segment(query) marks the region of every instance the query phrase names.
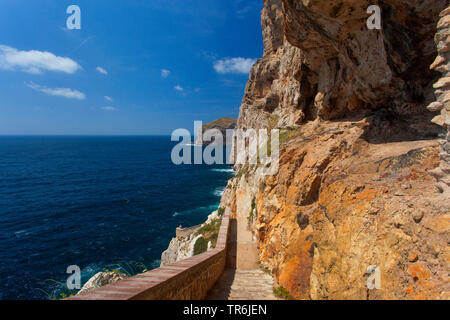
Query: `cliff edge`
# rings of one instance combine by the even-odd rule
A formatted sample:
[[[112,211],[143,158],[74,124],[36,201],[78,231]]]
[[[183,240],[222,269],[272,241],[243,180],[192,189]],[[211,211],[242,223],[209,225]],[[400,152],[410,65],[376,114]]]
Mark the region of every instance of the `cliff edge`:
[[[262,15],[264,54],[252,68],[242,102],[238,123],[239,129],[280,128],[280,161],[278,173],[272,176],[264,176],[262,167],[248,165],[236,167],[237,175],[230,180],[222,198],[221,207],[230,207],[234,215],[248,213],[248,226],[257,240],[260,264],[273,275],[277,286],[282,286],[296,299],[449,299],[448,267],[450,260],[449,242],[450,206],[448,189],[449,159],[449,87],[448,70],[450,11],[447,0],[386,0],[382,1],[350,0],[265,0]],[[369,30],[366,25],[368,7],[374,3],[382,9],[382,30]],[[380,271],[381,284],[375,291],[367,287],[368,276],[376,269]]]
[[[215,141],[204,141],[205,139],[203,137],[205,132],[209,130],[213,130],[215,129],[220,131],[222,135],[223,139],[222,141],[218,141],[219,144],[226,144],[226,131],[235,129],[237,125],[237,120],[233,118],[227,117],[223,117],[208,123],[203,124],[201,128],[199,128],[199,133],[198,131],[197,136],[196,145],[200,145],[212,143]]]

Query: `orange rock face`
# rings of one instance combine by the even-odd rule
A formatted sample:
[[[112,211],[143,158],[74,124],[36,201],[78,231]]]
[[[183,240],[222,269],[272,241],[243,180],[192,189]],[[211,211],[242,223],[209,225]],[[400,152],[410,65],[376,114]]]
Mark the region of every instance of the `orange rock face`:
[[[261,176],[257,168],[250,170],[244,175],[230,182],[228,193],[235,210],[251,210],[244,205],[255,199],[255,218],[250,226],[258,240],[261,264],[271,271],[279,286],[284,286],[296,299],[448,299],[448,245],[450,202],[434,187],[435,181],[428,172],[439,165],[439,145],[436,140],[406,141],[377,144],[367,142],[364,138],[368,130],[372,130],[369,119],[334,122],[315,121],[295,130],[292,139],[284,144],[281,151],[280,170],[276,176]],[[368,290],[366,270],[371,264],[380,268],[381,286],[378,290]]]
[[[237,167],[240,172],[230,181],[221,205],[231,207],[235,214],[249,212],[249,226],[258,242],[260,262],[293,297],[299,299],[448,299],[450,290],[448,278],[450,215],[449,194],[442,191],[442,182],[436,189],[436,176],[443,182],[449,172],[444,160],[448,153],[448,144],[438,143],[447,129],[430,123],[434,113],[449,99],[441,89],[439,105],[426,106],[435,101],[433,85],[440,76],[428,68],[437,54],[434,38],[440,13],[449,2],[444,0],[378,1],[383,11],[383,30],[370,32],[365,29],[366,10],[371,1],[339,0],[264,0],[262,23],[265,49],[264,55],[252,69],[242,102],[238,125],[241,129],[280,128],[282,146],[278,174],[264,177],[261,168],[254,166]],[[433,64],[441,70],[448,71],[446,43],[439,41],[440,51],[445,53]],[[380,288],[369,290],[367,283],[374,269],[380,274]],[[439,40],[448,30],[443,27],[440,21]],[[448,89],[447,80],[441,80],[440,86]]]

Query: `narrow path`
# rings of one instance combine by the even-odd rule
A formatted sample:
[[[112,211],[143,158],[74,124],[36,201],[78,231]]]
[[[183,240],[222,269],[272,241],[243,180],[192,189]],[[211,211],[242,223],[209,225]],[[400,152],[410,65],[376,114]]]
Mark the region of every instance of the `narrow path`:
[[[275,300],[276,298],[273,292],[273,277],[260,270],[257,244],[248,228],[248,224],[247,217],[239,214],[236,221],[230,224],[229,255],[227,267],[222,276],[207,296],[207,300]]]
[[[210,292],[207,298],[209,300],[275,300],[276,298],[273,293],[273,278],[259,269],[251,270],[238,270],[230,268],[227,268],[220,279],[215,286]]]

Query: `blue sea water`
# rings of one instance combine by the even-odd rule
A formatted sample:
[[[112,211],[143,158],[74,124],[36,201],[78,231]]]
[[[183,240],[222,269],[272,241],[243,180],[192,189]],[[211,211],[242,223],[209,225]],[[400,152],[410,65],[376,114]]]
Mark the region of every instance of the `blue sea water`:
[[[187,165],[175,166],[170,159],[171,150],[175,143],[170,141],[170,137],[69,137],[44,136],[40,137],[0,137],[0,299],[47,299],[60,296],[62,292],[71,293],[63,288],[67,277],[66,270],[69,265],[78,265],[82,271],[82,283],[98,271],[117,269],[132,274],[159,266],[161,253],[165,250],[179,225],[188,226],[202,223],[209,213],[217,209],[221,194],[233,172],[228,166]]]

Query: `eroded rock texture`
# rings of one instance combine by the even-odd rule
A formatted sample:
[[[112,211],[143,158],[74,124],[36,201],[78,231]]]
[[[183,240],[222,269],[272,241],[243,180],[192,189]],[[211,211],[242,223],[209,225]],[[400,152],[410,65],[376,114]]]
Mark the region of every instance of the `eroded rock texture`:
[[[100,272],[96,274],[87,281],[77,294],[83,294],[93,289],[99,288],[112,283],[128,278],[129,277],[125,274],[118,272],[111,272],[107,271],[109,272]]]
[[[440,153],[441,162],[439,167],[432,172],[438,180],[438,188],[450,198],[450,5],[440,15],[440,19],[437,26],[438,30],[435,39],[439,54],[431,67],[444,75],[434,85],[436,92],[437,101],[433,102],[427,108],[431,111],[440,113],[431,121],[447,129],[446,135],[440,142],[441,146]]]
[[[449,143],[439,145],[438,136],[445,133],[441,117],[437,126],[430,121],[449,104],[442,89],[450,86],[447,75],[437,83],[438,102],[430,111],[425,107],[436,100],[433,87],[440,75],[436,70],[448,72],[448,38],[448,9],[442,15],[437,38],[441,57],[435,63],[436,71],[429,68],[437,54],[434,38],[440,13],[449,2],[445,0],[393,0],[377,1],[355,0],[265,0],[262,15],[265,54],[253,67],[244,95],[238,124],[238,128],[281,128],[280,170],[275,176],[264,176],[259,166],[240,166],[236,177],[230,181],[222,199],[222,207],[228,206],[235,212],[249,212],[249,227],[257,238],[261,264],[271,272],[279,285],[284,287],[297,299],[448,299],[450,290],[448,281],[450,214],[450,196],[435,187],[437,175],[441,180],[448,167],[439,164]],[[366,25],[368,5],[378,4],[382,9],[382,30],[368,30]],[[366,270],[371,265],[378,266],[381,272],[381,289],[368,291]]]
[[[169,244],[168,248],[162,253],[161,258],[161,262],[160,267],[165,266],[187,258],[194,256],[194,247],[197,240],[203,236],[195,231],[193,231],[184,236],[174,237]],[[209,224],[215,219],[219,219],[218,211],[214,211],[209,215],[207,220],[201,225],[203,227],[208,224]],[[211,249],[211,242],[208,245],[208,250]]]
[[[265,0],[262,15],[262,23],[265,49],[264,55],[252,69],[241,108],[239,126],[256,128],[266,125],[295,126],[317,117],[324,119],[336,119],[352,111],[364,109],[369,110],[388,108],[400,115],[420,114],[423,118],[426,105],[434,100],[432,84],[438,77],[438,73],[430,71],[428,67],[437,56],[433,38],[436,32],[436,22],[440,12],[445,6],[447,0],[406,0],[400,1],[336,0]],[[383,30],[368,30],[366,23],[368,18],[367,7],[377,3],[382,9]]]
[[[297,299],[448,299],[450,290],[448,282],[450,210],[448,198],[434,189],[435,179],[428,171],[439,166],[438,145],[437,140],[405,141],[382,143],[370,143],[365,138],[368,130],[372,130],[372,122],[368,119],[358,120],[344,119],[338,122],[324,121],[309,122],[298,129],[286,131],[287,137],[281,149],[280,168],[278,174],[268,177],[261,174],[263,168],[253,167],[242,169],[230,183],[224,195],[222,206],[228,206],[236,212],[247,212],[249,216],[249,227],[257,237],[261,264],[271,272],[279,285],[285,287]],[[381,289],[368,291],[366,270],[371,265],[379,266],[381,273]],[[250,208],[253,201],[256,209]]]

